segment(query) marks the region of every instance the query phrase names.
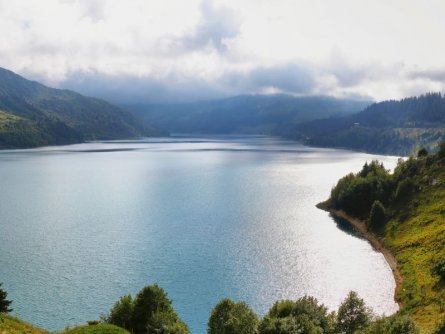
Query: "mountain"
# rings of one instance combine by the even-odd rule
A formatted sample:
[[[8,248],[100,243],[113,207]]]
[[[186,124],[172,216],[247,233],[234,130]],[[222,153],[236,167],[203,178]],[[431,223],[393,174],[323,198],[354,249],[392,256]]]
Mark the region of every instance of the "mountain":
[[[421,147],[425,147],[431,150],[435,148],[438,142],[445,139],[445,97],[438,93],[433,93],[414,97],[406,98],[399,101],[392,100],[373,104],[357,114],[339,118],[333,118],[322,120],[318,120],[295,126],[292,136],[297,139],[304,139],[307,144],[315,146],[332,147],[338,147],[375,153],[407,155],[413,153]]]
[[[0,148],[17,148],[56,144],[64,144],[81,142],[85,140],[106,139],[114,139],[158,135],[160,131],[142,121],[132,114],[103,100],[84,96],[72,91],[50,88],[36,82],[28,80],[8,70],[0,68]]]
[[[195,102],[196,103],[145,105],[131,105],[125,107],[136,115],[153,124],[170,132],[183,133],[230,134],[283,134],[292,129],[294,124],[306,121],[334,116],[347,115],[361,110],[368,105],[370,101],[345,100],[322,96],[306,97],[297,97],[286,95],[249,95],[215,100]]]

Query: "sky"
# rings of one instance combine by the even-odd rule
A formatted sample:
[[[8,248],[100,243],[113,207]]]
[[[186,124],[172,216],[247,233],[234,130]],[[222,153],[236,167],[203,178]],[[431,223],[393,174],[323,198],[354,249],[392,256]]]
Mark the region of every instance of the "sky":
[[[445,92],[445,0],[160,0],[0,0],[0,66],[53,87],[73,89],[87,95],[100,97],[121,103],[158,103],[191,101],[246,94],[260,94],[327,95],[337,97],[380,100],[401,98],[429,92]]]

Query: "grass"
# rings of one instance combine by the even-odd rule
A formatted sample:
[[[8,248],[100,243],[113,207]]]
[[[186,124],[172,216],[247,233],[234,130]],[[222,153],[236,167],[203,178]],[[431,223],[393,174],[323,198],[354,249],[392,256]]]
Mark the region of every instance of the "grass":
[[[48,332],[44,330],[40,329],[21,320],[15,317],[4,314],[0,314],[0,334],[48,334]]]
[[[95,325],[91,325],[81,326],[66,330],[61,333],[66,334],[129,334],[129,332],[124,329],[121,328],[113,325],[107,324],[99,324]]]
[[[45,330],[36,327],[25,322],[18,318],[8,315],[4,314],[0,314],[0,334],[50,334],[52,333]],[[129,334],[129,332],[123,329],[113,325],[107,324],[97,324],[95,325],[88,325],[69,328],[61,332],[53,333],[52,334]]]
[[[406,311],[411,314],[416,322],[427,332],[435,328],[440,321],[445,317],[445,282],[431,273],[434,263],[440,258],[445,257],[445,170],[443,166],[436,165],[422,170],[416,177],[422,189],[406,201],[406,208],[412,208],[407,215],[401,208],[397,211],[396,217],[390,221],[386,230],[384,243],[393,253],[398,261],[399,269],[404,279],[401,287],[396,294],[397,300],[401,301]]]
[[[438,261],[445,259],[445,144],[440,149],[438,154],[417,158],[411,158],[399,164],[392,175],[382,171],[378,164],[365,165],[361,172],[340,180],[332,192],[330,201],[336,209],[341,209],[357,217],[367,218],[370,210],[370,204],[376,200],[383,201],[388,221],[384,220],[379,225],[371,226],[372,232],[376,233],[385,247],[390,250],[397,261],[397,268],[403,279],[398,285],[395,297],[400,304],[402,312],[411,316],[419,326],[422,333],[431,333],[445,317],[445,279],[433,273],[433,268]]]

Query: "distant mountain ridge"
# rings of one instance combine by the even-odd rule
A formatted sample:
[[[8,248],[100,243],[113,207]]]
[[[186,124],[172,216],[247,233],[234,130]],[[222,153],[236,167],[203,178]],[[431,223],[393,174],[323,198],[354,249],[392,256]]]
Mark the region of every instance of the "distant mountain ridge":
[[[76,143],[86,140],[130,138],[134,137],[158,135],[162,132],[145,123],[132,114],[103,100],[84,96],[73,91],[50,88],[34,81],[30,81],[8,70],[0,68],[0,148],[13,148],[32,147],[46,145]]]
[[[291,130],[296,123],[334,116],[348,115],[361,110],[370,104],[370,101],[360,101],[334,98],[323,96],[297,97],[286,95],[244,95],[223,99],[177,104],[160,104],[124,106],[130,111],[154,125],[176,133],[227,134],[267,134],[282,135]]]
[[[445,97],[438,93],[429,93],[422,96],[406,98],[399,101],[391,100],[373,104],[357,114],[344,117],[319,120],[296,125],[291,136],[295,139],[303,139],[308,145],[328,147],[338,147],[375,153],[409,155],[423,146],[433,151],[439,142],[445,140]]]

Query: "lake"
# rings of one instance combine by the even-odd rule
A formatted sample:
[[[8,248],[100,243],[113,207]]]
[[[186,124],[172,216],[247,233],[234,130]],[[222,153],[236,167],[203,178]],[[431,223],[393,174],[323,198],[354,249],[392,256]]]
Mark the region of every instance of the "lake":
[[[180,316],[196,334],[205,333],[207,320],[214,305],[224,297],[246,301],[262,316],[277,299],[297,299],[306,294],[314,296],[331,309],[336,309],[349,290],[356,290],[378,314],[390,314],[398,309],[393,298],[395,283],[390,269],[383,256],[346,226],[314,206],[329,197],[330,190],[339,178],[352,171],[358,171],[367,160],[380,159],[389,169],[395,166],[397,158],[371,155],[342,150],[312,148],[270,137],[250,137],[222,136],[205,138],[177,137],[129,141],[100,142],[25,150],[0,151],[0,279],[13,302],[14,313],[28,321],[50,330],[59,330],[68,325],[81,324],[105,314],[122,294],[134,294],[146,285],[157,283],[166,290]]]

